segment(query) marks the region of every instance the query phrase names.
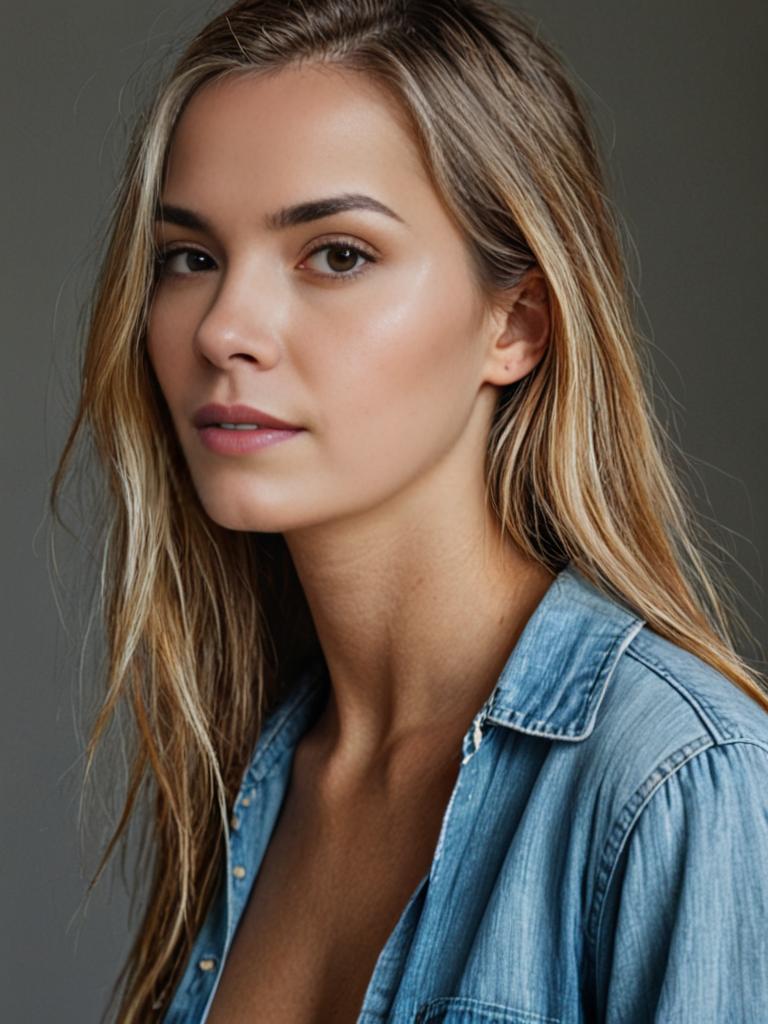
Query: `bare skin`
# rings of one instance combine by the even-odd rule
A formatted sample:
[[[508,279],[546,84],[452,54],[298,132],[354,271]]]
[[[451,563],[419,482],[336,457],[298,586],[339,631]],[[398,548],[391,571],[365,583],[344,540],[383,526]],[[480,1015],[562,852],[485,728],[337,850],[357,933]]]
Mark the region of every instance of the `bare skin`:
[[[150,313],[148,350],[203,506],[213,520],[233,530],[283,532],[308,601],[332,681],[328,706],[297,748],[287,799],[223,971],[209,1018],[213,1023],[355,1021],[376,957],[418,881],[427,872],[458,767],[461,738],[492,687],[520,632],[554,577],[506,541],[484,501],[483,465],[488,432],[500,387],[526,376],[545,354],[550,322],[546,286],[538,268],[490,303],[478,291],[463,238],[434,190],[399,111],[376,84],[354,72],[307,67],[204,86],[189,102],[174,135],[162,203],[192,210],[209,222],[207,231],[159,222],[158,243],[203,253],[193,273],[183,255],[172,257],[173,274],[161,278]],[[306,428],[289,441],[240,456],[221,456],[204,448],[190,418],[200,404],[245,402]],[[276,231],[261,224],[264,215],[291,203],[352,192],[374,196],[400,218],[355,209]],[[339,273],[339,238],[377,255],[355,278]]]
[[[301,1022],[344,1024],[356,1021],[377,958],[411,894],[430,866],[443,814],[460,763],[455,750],[447,765],[429,754],[421,760],[421,773],[415,773],[416,749],[410,766],[401,767],[403,778],[361,777],[344,790],[328,781],[326,760],[312,741],[299,745],[287,798],[235,936],[208,1020],[218,1024],[264,1020],[274,1024]]]

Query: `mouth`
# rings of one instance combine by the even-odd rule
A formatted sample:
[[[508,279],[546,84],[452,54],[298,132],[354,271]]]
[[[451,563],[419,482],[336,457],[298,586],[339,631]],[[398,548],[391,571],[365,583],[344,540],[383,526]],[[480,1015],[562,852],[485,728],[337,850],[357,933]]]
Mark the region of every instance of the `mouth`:
[[[221,455],[239,455],[282,443],[298,436],[305,432],[304,428],[281,429],[269,426],[259,426],[255,424],[242,424],[212,423],[198,428],[198,435],[203,445],[212,452]]]
[[[213,422],[199,429],[219,428],[220,429],[246,431],[252,431],[262,429],[277,429],[264,427],[259,424],[235,423],[217,423]]]
[[[198,409],[193,416],[193,422],[196,427],[203,430],[214,428],[218,430],[241,432],[267,430],[297,432],[304,428],[259,409],[241,404],[226,406],[215,403],[210,403]]]

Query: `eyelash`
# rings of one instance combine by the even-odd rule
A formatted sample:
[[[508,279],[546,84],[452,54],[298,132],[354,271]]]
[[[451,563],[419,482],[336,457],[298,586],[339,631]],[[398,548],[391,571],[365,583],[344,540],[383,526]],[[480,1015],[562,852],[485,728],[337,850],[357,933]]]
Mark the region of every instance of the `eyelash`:
[[[357,277],[366,271],[366,264],[378,262],[378,257],[374,256],[370,251],[359,246],[344,238],[339,238],[326,241],[312,249],[304,259],[308,259],[317,253],[327,249],[337,249],[348,250],[360,256],[365,258],[365,263],[350,271],[339,273],[323,273],[316,271],[310,271],[313,275],[332,280],[347,280]],[[157,254],[154,261],[156,277],[174,277],[178,278],[196,276],[195,272],[183,273],[172,272],[163,270],[167,263],[172,257],[182,253],[189,253],[196,254],[210,258],[202,251],[190,246],[168,247]]]

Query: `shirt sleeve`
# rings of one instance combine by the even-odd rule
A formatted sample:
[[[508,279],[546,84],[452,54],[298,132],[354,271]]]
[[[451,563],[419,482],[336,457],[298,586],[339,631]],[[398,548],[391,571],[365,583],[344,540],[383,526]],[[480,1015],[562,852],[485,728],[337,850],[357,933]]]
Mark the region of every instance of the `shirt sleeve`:
[[[768,750],[756,743],[742,740],[705,747],[662,780],[638,815],[620,853],[605,897],[596,954],[598,1020],[603,1024],[750,1024],[768,1020]]]

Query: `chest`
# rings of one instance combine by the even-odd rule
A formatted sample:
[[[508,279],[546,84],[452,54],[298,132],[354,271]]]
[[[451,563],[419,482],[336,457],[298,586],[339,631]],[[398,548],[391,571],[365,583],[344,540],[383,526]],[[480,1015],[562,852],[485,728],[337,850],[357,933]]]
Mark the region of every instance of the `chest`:
[[[330,806],[313,799],[312,788],[296,781],[290,786],[227,957],[207,1021],[211,1024],[254,1024],[258,1021],[286,1024],[355,1024],[379,954],[413,891],[430,866],[458,765],[452,771],[408,787],[395,798],[370,792]]]

